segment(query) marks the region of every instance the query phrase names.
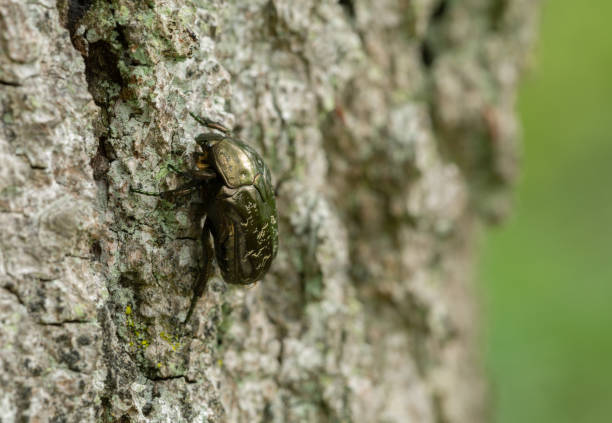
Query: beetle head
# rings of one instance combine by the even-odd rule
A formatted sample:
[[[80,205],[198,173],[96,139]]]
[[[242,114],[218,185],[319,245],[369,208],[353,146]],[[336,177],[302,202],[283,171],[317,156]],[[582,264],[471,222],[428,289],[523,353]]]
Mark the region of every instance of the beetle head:
[[[202,150],[203,151],[207,151],[216,143],[226,138],[224,135],[213,133],[203,133],[196,136],[195,140]]]

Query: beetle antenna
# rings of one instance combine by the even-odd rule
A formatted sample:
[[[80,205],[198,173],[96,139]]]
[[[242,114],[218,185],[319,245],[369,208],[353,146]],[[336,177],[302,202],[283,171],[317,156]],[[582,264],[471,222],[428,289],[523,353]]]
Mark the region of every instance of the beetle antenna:
[[[231,131],[220,123],[197,115],[190,111],[189,112],[189,113],[197,122],[206,127],[213,129],[215,129],[226,134],[230,133]]]

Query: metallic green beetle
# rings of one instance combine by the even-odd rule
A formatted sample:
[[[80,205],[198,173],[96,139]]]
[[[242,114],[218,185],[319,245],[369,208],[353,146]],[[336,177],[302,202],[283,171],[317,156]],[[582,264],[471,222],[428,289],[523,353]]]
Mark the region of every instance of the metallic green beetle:
[[[225,282],[237,284],[250,284],[262,278],[268,270],[277,253],[278,245],[277,213],[275,197],[269,169],[255,150],[237,139],[227,136],[227,132],[223,135],[211,133],[197,135],[196,141],[202,149],[203,153],[197,153],[195,159],[196,172],[212,171],[214,177],[204,188],[207,195],[215,196],[208,209],[203,235],[207,237],[206,230],[207,226],[212,235],[218,264]],[[199,118],[200,123],[209,123]]]
[[[142,194],[167,196],[178,193],[185,194],[199,188],[206,203],[203,211],[206,215],[202,233],[202,241],[204,252],[203,262],[205,269],[200,287],[194,291],[196,297],[200,295],[206,281],[210,277],[212,251],[209,240],[212,233],[217,262],[226,283],[247,285],[260,280],[268,270],[278,250],[278,217],[274,191],[271,180],[270,170],[256,151],[244,143],[232,137],[229,130],[216,122],[191,114],[202,125],[224,133],[204,133],[197,136],[196,141],[202,151],[193,154],[193,168],[183,172],[169,165],[171,170],[189,179],[189,182],[174,190],[158,193],[150,193],[138,190],[132,190]]]

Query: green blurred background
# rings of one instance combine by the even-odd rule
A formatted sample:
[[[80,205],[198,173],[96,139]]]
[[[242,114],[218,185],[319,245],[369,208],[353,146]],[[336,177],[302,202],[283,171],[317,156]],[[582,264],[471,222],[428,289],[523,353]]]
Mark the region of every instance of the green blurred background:
[[[612,30],[612,0],[549,0],[544,3],[538,44],[533,68],[526,77],[520,92],[519,110],[524,130],[524,157],[513,217],[502,227],[488,231],[483,251],[481,277],[485,313],[488,317],[485,329],[486,352],[494,396],[496,423],[612,423],[612,224]]]

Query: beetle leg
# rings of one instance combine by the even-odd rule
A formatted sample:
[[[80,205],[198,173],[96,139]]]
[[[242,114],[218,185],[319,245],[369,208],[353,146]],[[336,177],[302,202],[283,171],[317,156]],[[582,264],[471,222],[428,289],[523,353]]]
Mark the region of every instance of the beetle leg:
[[[279,179],[274,188],[274,194],[277,198],[279,195],[279,193],[281,188],[283,184],[291,179],[291,174],[288,172]]]
[[[162,193],[158,193],[146,191],[136,189],[130,186],[130,192],[132,192],[144,195],[151,196],[160,196],[161,194]]]
[[[175,189],[161,192],[161,197],[167,198],[176,195],[186,195],[190,194],[193,190],[197,188],[199,184],[198,181],[191,181],[182,185]]]
[[[130,191],[144,195],[150,196],[167,197],[175,194],[182,193],[182,195],[186,195],[190,193],[193,189],[198,188],[199,182],[194,180],[182,185],[175,189],[159,192],[152,192],[136,189],[130,186]]]
[[[167,164],[168,169],[182,177],[189,179],[191,182],[196,183],[203,181],[207,181],[216,177],[216,173],[212,170],[208,169],[200,169],[193,171],[189,172],[185,172],[180,170],[171,164]]]
[[[201,237],[203,253],[202,262],[204,266],[204,269],[200,269],[200,273],[193,288],[193,295],[189,309],[184,323],[186,323],[190,320],[198,300],[202,295],[209,279],[212,275],[213,271],[213,266],[212,259],[214,253],[210,237],[211,237],[210,226],[207,219],[205,221]]]
[[[209,128],[218,130],[226,134],[230,133],[231,131],[227,128],[221,124],[219,123],[203,117],[199,116],[195,114],[190,111],[189,114],[199,123],[204,126]]]
[[[182,171],[171,164],[168,164],[167,167],[169,170],[179,175],[188,179],[193,180],[194,178],[189,173]]]

